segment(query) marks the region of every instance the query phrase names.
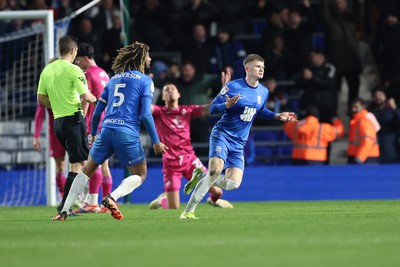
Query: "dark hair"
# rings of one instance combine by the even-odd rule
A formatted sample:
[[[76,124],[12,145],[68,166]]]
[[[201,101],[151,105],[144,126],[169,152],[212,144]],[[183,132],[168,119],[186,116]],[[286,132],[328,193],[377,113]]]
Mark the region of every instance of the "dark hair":
[[[94,49],[92,45],[88,43],[81,43],[78,45],[78,49],[77,56],[84,57],[82,56],[87,56],[88,58],[93,59],[94,55]]]
[[[118,53],[114,60],[112,65],[112,69],[114,73],[118,73],[123,72],[127,70],[137,70],[144,73],[145,69],[145,58],[149,51],[149,47],[147,44],[135,41],[135,42],[125,47],[121,48],[117,51]]]
[[[78,41],[76,37],[70,35],[66,35],[60,38],[58,43],[60,55],[63,56],[68,54],[72,49],[77,47],[77,45]]]

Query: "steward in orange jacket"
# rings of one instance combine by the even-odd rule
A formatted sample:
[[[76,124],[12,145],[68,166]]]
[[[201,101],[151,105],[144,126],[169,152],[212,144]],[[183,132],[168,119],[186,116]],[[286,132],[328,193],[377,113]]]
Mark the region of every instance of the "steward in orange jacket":
[[[323,165],[327,161],[328,155],[327,151],[328,143],[334,141],[334,140],[343,136],[344,131],[343,122],[339,119],[335,119],[332,125],[328,123],[320,123],[318,120],[318,108],[311,106],[307,108],[306,114],[306,118],[300,121],[296,124],[290,123],[284,123],[284,131],[293,142],[294,144],[292,152],[292,165]]]
[[[350,121],[349,132],[349,136],[348,138],[349,142],[347,154],[348,156],[348,163],[354,164],[371,163],[378,163],[379,155],[380,155],[378,142],[377,137],[377,131],[376,127],[371,119],[367,116],[368,112],[364,100],[360,98],[358,98],[352,102],[351,110],[353,115]]]

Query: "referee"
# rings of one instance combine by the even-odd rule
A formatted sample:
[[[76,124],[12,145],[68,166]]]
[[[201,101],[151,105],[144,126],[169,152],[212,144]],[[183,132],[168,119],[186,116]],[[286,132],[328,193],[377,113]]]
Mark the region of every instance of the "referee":
[[[81,170],[88,157],[89,149],[85,122],[82,111],[82,101],[93,103],[97,101],[96,97],[92,95],[88,89],[85,76],[81,69],[73,63],[77,54],[78,47],[76,38],[72,36],[67,35],[60,38],[58,45],[59,45],[60,58],[52,63],[47,65],[41,73],[38,88],[38,102],[53,110],[54,117],[54,127],[57,138],[68,153],[70,165],[69,172],[65,184],[63,198],[57,210],[61,210],[67,197],[72,183],[75,177]]]

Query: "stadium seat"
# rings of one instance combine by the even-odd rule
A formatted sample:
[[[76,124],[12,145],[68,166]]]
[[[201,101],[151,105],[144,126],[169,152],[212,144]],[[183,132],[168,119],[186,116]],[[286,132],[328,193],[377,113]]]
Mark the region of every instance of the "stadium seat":
[[[17,164],[24,163],[39,163],[44,162],[44,158],[42,154],[40,152],[34,151],[18,151],[17,154],[16,162]]]
[[[13,136],[1,136],[0,139],[0,150],[16,150],[18,147],[18,138]]]

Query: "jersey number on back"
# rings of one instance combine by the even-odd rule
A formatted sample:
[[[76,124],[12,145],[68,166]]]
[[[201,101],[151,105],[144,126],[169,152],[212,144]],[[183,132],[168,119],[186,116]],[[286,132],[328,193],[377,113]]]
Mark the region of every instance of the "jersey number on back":
[[[246,106],[244,110],[243,114],[240,115],[241,120],[248,122],[251,122],[253,118],[253,117],[256,113],[256,108],[250,108]]]
[[[126,86],[126,84],[116,84],[115,86],[114,93],[114,97],[119,97],[119,98],[118,102],[114,103],[113,106],[116,107],[120,106],[124,101],[124,94],[121,92],[119,92],[120,87],[121,88],[125,88]]]

